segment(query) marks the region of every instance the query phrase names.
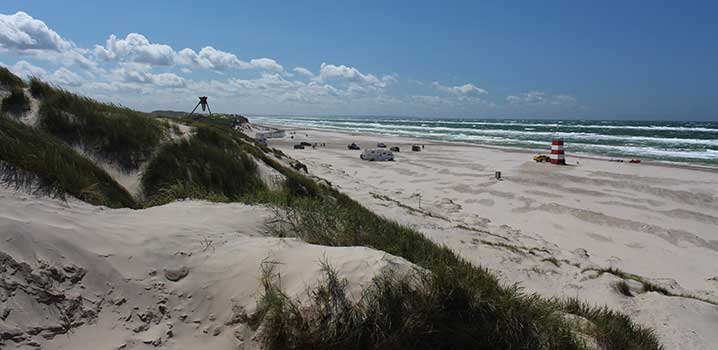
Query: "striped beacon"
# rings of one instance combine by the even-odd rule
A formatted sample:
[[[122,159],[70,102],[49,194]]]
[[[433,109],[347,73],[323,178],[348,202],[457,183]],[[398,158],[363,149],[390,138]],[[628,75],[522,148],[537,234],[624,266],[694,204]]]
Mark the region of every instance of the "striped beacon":
[[[550,160],[551,164],[565,165],[564,144],[564,140],[559,138],[555,138],[552,140],[551,155]]]

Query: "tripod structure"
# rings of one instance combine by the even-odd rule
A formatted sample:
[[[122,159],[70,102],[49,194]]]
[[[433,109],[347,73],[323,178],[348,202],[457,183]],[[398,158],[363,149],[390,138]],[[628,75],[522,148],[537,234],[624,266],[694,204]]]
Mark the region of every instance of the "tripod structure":
[[[199,96],[199,100],[198,104],[197,104],[189,115],[191,116],[201,104],[202,107],[202,111],[208,110],[210,117],[211,115],[211,110],[210,108],[207,99],[209,98],[206,96],[201,96],[200,98]]]

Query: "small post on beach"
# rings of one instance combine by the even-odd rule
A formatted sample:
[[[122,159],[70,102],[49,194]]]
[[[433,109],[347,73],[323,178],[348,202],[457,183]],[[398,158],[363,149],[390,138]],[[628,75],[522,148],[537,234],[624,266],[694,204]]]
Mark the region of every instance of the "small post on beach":
[[[421,193],[415,193],[411,195],[410,198],[414,197],[418,198],[418,207],[421,208]]]

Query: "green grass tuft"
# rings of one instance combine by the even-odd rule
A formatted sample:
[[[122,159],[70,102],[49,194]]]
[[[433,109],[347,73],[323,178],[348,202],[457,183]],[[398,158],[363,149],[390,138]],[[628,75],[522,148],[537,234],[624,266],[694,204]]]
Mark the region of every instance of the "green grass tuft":
[[[0,108],[0,112],[12,114],[17,115],[25,112],[30,109],[30,101],[21,88],[14,88],[10,90],[10,95],[3,99]]]
[[[553,257],[548,257],[550,258],[545,258],[540,261],[544,262],[548,262],[556,266],[556,267],[560,267],[561,266],[560,262],[557,258]]]
[[[258,176],[256,163],[227,133],[207,126],[197,127],[196,135],[188,140],[182,140],[164,145],[148,164],[142,177],[142,186],[149,205],[163,204],[177,199],[188,198],[198,198],[225,201],[238,201],[242,196],[265,190],[265,186]]]
[[[30,92],[37,98],[41,99],[39,127],[71,145],[78,145],[100,158],[114,163],[127,170],[137,169],[139,165],[149,159],[153,151],[167,136],[168,124],[139,112],[120,106],[98,102],[52,86],[33,77],[30,82]]]
[[[113,207],[137,207],[136,203],[130,194],[103,170],[52,136],[0,115],[0,182],[24,190],[61,197],[68,194],[92,204]]]
[[[0,66],[0,87],[8,90],[17,89],[21,89],[25,87],[25,84],[22,79],[14,74],[6,67]]]
[[[452,274],[434,274],[422,271],[401,275],[388,271],[374,278],[371,284],[364,289],[358,302],[352,303],[346,293],[346,281],[325,263],[323,267],[324,279],[310,291],[309,303],[303,304],[290,298],[282,292],[278,274],[273,271],[263,276],[264,294],[258,305],[258,319],[264,319],[259,335],[266,349],[468,349],[472,348],[489,349],[577,349],[578,345],[560,317],[548,309],[548,305],[539,305],[531,299],[516,300],[511,319],[496,319],[495,314],[509,310],[494,310],[484,297],[470,290],[470,285],[457,285]],[[514,322],[521,322],[527,315],[539,323],[529,328],[514,328]],[[538,307],[534,315],[521,314],[527,304]]]
[[[613,284],[614,289],[621,294],[625,296],[632,297],[634,296],[625,280],[621,280]]]
[[[504,349],[508,348],[529,349],[565,349],[578,348],[577,340],[570,336],[571,329],[561,321],[559,314],[575,312],[594,323],[596,328],[594,336],[607,345],[604,349],[661,349],[654,335],[633,323],[623,315],[589,307],[584,304],[577,305],[531,295],[523,295],[517,287],[501,285],[493,274],[485,269],[473,265],[444,246],[437,245],[418,232],[378,216],[343,194],[323,187],[319,196],[279,200],[276,204],[284,209],[277,218],[275,234],[282,236],[296,236],[310,243],[334,246],[368,246],[406,259],[431,272],[431,279],[444,297],[435,300],[434,316],[442,319],[435,327],[444,327],[445,331],[426,335],[421,343],[442,347],[442,339],[450,334],[463,342],[452,344],[458,348]],[[535,249],[492,243],[500,247],[529,253]],[[415,345],[401,344],[410,348]]]

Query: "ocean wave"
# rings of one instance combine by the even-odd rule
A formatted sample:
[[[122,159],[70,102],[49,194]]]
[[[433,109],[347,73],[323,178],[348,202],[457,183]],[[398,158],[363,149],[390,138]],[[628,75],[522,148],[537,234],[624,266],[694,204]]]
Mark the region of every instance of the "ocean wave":
[[[590,153],[614,156],[637,157],[690,161],[704,161],[715,163],[718,159],[718,138],[695,139],[691,138],[603,134],[595,132],[566,132],[538,131],[534,129],[543,126],[552,127],[557,124],[517,121],[495,122],[480,121],[375,119],[337,119],[297,118],[257,118],[258,122],[264,121],[294,127],[305,127],[341,131],[372,133],[396,136],[422,138],[438,140],[517,147],[531,149],[549,149],[548,140],[557,135],[565,139],[567,152]],[[680,136],[691,136],[688,132],[707,131],[718,133],[718,129],[699,127],[655,125],[610,125],[611,121],[600,121],[605,125],[596,125],[597,121],[589,125],[564,124],[562,128],[583,128],[587,130],[591,128],[683,131],[687,133],[669,134]],[[480,128],[480,126],[524,126],[523,130],[492,128]]]
[[[365,132],[372,132],[385,133],[386,128],[390,128],[394,130],[411,130],[423,133],[428,132],[432,134],[443,132],[447,137],[456,133],[463,133],[500,136],[511,135],[525,139],[533,139],[542,138],[547,139],[556,136],[561,137],[570,142],[571,139],[585,141],[643,142],[648,143],[682,145],[680,144],[691,145],[718,146],[718,139],[697,139],[675,138],[667,138],[644,136],[632,136],[610,135],[593,133],[575,132],[557,132],[522,130],[486,129],[461,128],[442,126],[433,126],[433,127],[417,125],[385,124],[374,122],[369,122],[365,123],[350,121],[340,121],[342,122],[320,120],[309,125],[302,123],[306,126],[323,127],[331,127],[336,130],[340,130],[346,128],[361,128]]]
[[[709,133],[718,133],[718,127],[692,126],[641,125],[637,125],[583,124],[577,124],[573,121],[562,121],[558,123],[533,122],[519,121],[503,121],[497,122],[481,120],[425,120],[403,119],[363,119],[359,118],[343,119],[323,119],[296,117],[289,118],[271,118],[275,121],[281,120],[287,122],[295,121],[305,123],[310,122],[316,124],[325,124],[329,123],[351,125],[364,125],[368,124],[373,126],[390,125],[412,126],[413,125],[395,124],[390,123],[407,123],[420,124],[415,127],[432,127],[429,125],[445,125],[450,124],[474,126],[506,126],[556,128],[557,124],[564,128],[594,129],[629,130],[658,131],[696,132]],[[601,123],[609,123],[612,121],[604,121]]]

